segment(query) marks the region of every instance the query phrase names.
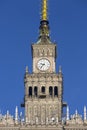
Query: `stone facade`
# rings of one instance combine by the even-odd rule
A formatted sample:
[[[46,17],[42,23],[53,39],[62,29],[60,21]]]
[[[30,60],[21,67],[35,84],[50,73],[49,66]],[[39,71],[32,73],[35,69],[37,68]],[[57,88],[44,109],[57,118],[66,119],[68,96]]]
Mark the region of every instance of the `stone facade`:
[[[60,74],[27,74],[25,77],[25,93],[26,91],[25,98],[25,112],[26,122],[28,122],[30,124],[48,124],[49,121],[49,124],[54,124],[58,123],[58,119],[59,120],[61,121],[62,105],[62,84],[62,75]],[[32,82],[33,80],[33,84]],[[29,91],[30,89],[31,91]],[[32,93],[30,92],[32,91]]]

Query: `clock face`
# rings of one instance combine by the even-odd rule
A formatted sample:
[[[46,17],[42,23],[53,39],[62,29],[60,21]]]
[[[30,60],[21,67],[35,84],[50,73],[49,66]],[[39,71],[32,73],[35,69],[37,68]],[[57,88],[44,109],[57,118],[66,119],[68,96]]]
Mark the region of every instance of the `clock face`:
[[[48,70],[50,66],[50,64],[49,60],[45,59],[42,59],[38,61],[37,66],[39,70],[44,71]]]

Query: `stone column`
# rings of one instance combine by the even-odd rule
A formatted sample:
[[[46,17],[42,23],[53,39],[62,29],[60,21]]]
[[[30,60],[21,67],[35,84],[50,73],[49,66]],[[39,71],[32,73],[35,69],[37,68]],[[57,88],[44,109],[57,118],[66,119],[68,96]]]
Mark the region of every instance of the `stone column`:
[[[54,99],[54,87],[52,85],[52,91],[53,89],[52,95]]]
[[[32,86],[32,95],[34,98],[34,86]]]

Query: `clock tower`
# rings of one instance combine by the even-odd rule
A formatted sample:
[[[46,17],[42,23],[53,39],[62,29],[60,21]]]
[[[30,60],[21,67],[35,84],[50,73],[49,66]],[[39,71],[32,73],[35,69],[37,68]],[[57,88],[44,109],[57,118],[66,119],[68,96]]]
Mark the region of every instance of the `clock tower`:
[[[49,22],[47,18],[47,14],[45,18],[43,14],[43,13],[47,13],[48,12],[42,11],[42,18],[40,24],[40,26],[39,31],[40,29],[39,37],[37,43],[32,45],[33,62],[33,73],[55,73],[56,70],[55,69],[56,51],[56,44],[51,42],[49,34],[50,33],[49,30],[50,32],[49,26]],[[47,4],[47,0],[46,0],[44,1],[43,2],[43,7],[42,9],[47,11]],[[46,5],[44,5],[45,3]]]
[[[32,54],[33,64],[32,73],[29,73],[28,71],[28,67],[26,67],[26,71],[24,79],[25,91],[24,105],[25,107],[25,116],[26,124],[30,125],[30,127],[35,126],[39,127],[40,126],[55,126],[60,124],[62,119],[63,105],[64,105],[63,100],[63,77],[61,69],[61,67],[59,67],[59,72],[56,72],[56,67],[55,69],[56,63],[56,44],[51,42],[50,35],[50,31],[47,10],[47,0],[42,0],[42,10],[40,24],[39,31],[39,35],[38,39],[36,43],[32,44]]]

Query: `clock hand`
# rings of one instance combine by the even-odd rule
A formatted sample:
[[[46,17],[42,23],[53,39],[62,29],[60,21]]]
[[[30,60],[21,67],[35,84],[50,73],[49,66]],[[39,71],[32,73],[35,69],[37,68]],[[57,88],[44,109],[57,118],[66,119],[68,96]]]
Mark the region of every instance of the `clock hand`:
[[[39,68],[41,68],[46,64],[41,63],[42,66]]]
[[[41,63],[41,65],[46,65],[43,63]]]

